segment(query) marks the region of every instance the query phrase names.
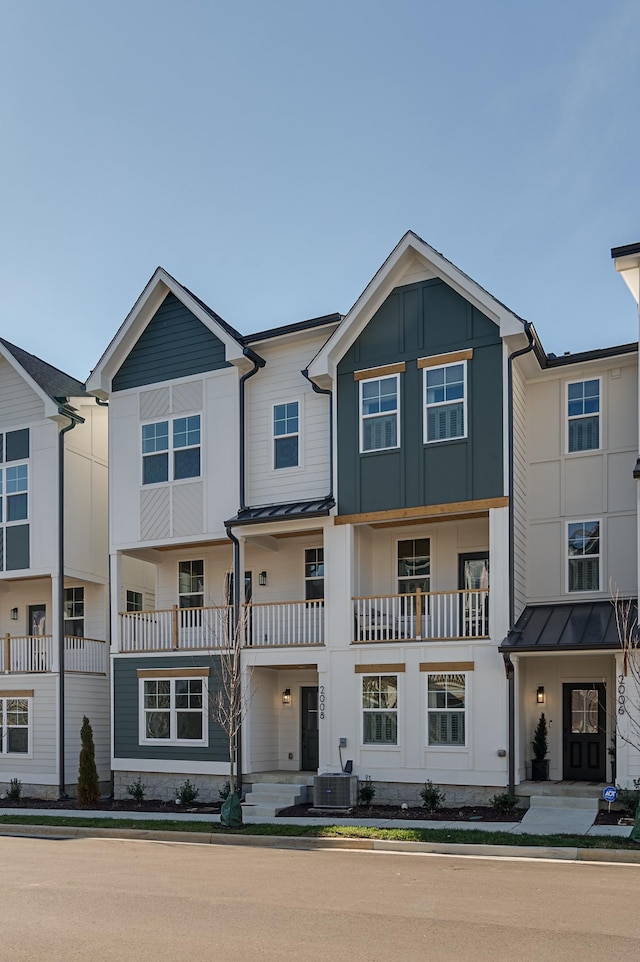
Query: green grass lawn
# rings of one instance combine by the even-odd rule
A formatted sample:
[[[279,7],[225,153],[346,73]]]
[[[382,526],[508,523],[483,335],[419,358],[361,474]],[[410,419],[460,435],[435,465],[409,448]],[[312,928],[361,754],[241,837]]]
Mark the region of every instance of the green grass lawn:
[[[638,844],[625,837],[606,837],[575,835],[540,836],[536,835],[517,835],[501,831],[483,831],[471,829],[418,829],[406,828],[388,829],[358,826],[331,826],[276,824],[253,824],[234,829],[225,828],[216,823],[169,820],[152,820],[124,819],[30,815],[0,815],[0,826],[20,825],[100,828],[119,829],[134,829],[152,831],[173,831],[206,834],[314,838],[357,838],[405,841],[458,843],[494,845],[571,847],[598,849],[639,849]]]

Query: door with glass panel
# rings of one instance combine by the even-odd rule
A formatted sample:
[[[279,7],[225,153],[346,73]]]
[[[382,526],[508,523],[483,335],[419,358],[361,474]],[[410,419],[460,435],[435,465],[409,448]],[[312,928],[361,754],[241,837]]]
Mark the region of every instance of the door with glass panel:
[[[564,683],[563,688],[563,778],[567,780],[604,781],[606,777],[606,723],[605,702],[606,692],[604,683]]]
[[[460,626],[459,635],[465,637],[480,637],[489,635],[488,616],[489,559],[487,551],[459,554],[459,588],[462,593],[460,597]]]

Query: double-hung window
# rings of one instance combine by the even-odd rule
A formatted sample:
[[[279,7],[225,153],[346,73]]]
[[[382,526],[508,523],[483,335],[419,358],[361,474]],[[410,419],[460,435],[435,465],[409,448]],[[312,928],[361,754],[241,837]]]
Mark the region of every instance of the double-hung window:
[[[427,443],[466,437],[466,361],[425,367],[423,375],[425,404],[424,413],[424,442]]]
[[[299,401],[286,402],[288,403],[274,404],[273,409],[273,469],[299,467]]]
[[[321,547],[305,549],[305,600],[316,600],[324,598],[324,549]]]
[[[600,445],[600,378],[594,378],[589,380],[570,383],[567,386],[568,444],[568,452],[598,449]]]
[[[418,589],[425,593],[430,591],[430,538],[400,540],[397,545],[397,589],[399,594],[414,594]]]
[[[150,484],[199,477],[201,469],[201,419],[199,414],[149,423],[142,425],[142,484]]]
[[[569,592],[596,591],[601,589],[600,560],[601,552],[600,548],[601,536],[599,520],[569,522],[567,526],[568,569],[567,582]]]
[[[64,588],[64,632],[65,636],[84,637],[84,586]]]
[[[207,745],[208,735],[206,722],[207,714],[207,677],[166,677],[140,678],[141,702],[140,741],[150,743],[165,744],[170,743],[196,745]]]
[[[178,569],[178,591],[179,605],[180,609],[191,608],[202,608],[204,604],[204,560],[192,560],[179,562]]]
[[[143,595],[141,591],[126,589],[126,612],[135,612],[143,610]]]
[[[363,743],[367,745],[396,745],[398,741],[398,725],[397,721],[398,703],[398,676],[394,674],[367,674],[362,676]]]
[[[395,448],[399,446],[400,431],[399,374],[394,374],[387,376],[360,380],[360,452],[365,452]]]
[[[467,698],[465,673],[428,673],[427,678],[427,734],[429,746],[445,746],[464,747],[466,743],[466,710]]]
[[[0,434],[0,570],[20,569],[29,567],[29,474],[30,438],[29,429],[21,429]]]
[[[30,731],[31,697],[6,697],[0,696],[0,755],[9,754],[28,754],[30,750]]]

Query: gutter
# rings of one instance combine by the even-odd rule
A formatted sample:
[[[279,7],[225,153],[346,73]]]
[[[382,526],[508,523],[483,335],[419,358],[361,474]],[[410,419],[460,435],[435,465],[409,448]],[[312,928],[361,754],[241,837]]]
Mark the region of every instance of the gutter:
[[[234,644],[239,645],[240,641],[239,635],[240,615],[240,586],[241,582],[239,577],[240,567],[240,544],[238,538],[234,535],[230,524],[225,522],[227,535],[233,544],[233,604],[232,627],[232,637]],[[239,796],[242,797],[242,716],[239,720],[236,737],[236,790]],[[240,672],[240,682],[242,685],[242,676]],[[242,576],[242,583],[244,586],[244,576]],[[238,668],[241,669],[240,659]]]
[[[65,646],[64,623],[64,484],[64,435],[85,421],[67,402],[58,406],[58,414],[68,418],[70,423],[59,431],[58,442],[58,637],[59,685],[58,749],[59,753],[59,798],[66,798],[65,761]]]
[[[333,482],[334,478],[333,465],[333,392],[329,389],[320,388],[316,383],[312,381],[308,374],[308,367],[300,372],[304,378],[310,383],[314,392],[321,395],[327,395],[329,398],[329,471],[330,475],[329,480],[329,492],[327,496],[327,500],[333,500]]]
[[[513,630],[515,618],[515,597],[514,574],[515,539],[514,504],[513,492],[514,488],[514,452],[513,379],[513,360],[534,350],[535,345],[532,322],[525,322],[524,332],[527,336],[529,342],[527,346],[512,353],[508,358],[508,417],[509,475],[508,479],[509,495],[508,519],[509,523],[509,632]],[[515,669],[508,652],[503,652],[508,684],[508,791],[512,796],[515,791]]]

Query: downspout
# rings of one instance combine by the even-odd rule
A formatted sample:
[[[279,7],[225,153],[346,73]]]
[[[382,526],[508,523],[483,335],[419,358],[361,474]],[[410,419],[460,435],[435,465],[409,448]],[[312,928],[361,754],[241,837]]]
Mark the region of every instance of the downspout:
[[[508,358],[508,467],[509,475],[508,479],[509,501],[508,513],[509,529],[509,632],[513,629],[515,618],[515,595],[514,574],[515,540],[514,501],[513,495],[514,483],[514,426],[513,403],[513,361],[533,350],[534,342],[531,322],[525,322],[524,330],[529,342],[527,346],[512,353]],[[515,791],[515,669],[508,652],[503,652],[508,685],[508,793],[513,795]]]
[[[245,510],[246,506],[245,485],[245,382],[267,364],[265,360],[249,348],[245,347],[242,352],[247,358],[253,362],[253,368],[241,376],[239,384],[239,414],[240,448],[239,480],[240,490],[240,511]],[[238,581],[237,577],[234,583]]]
[[[301,371],[303,377],[310,383],[314,392],[318,394],[329,396],[329,470],[330,474],[329,485],[329,491],[327,499],[333,499],[333,392],[329,389],[320,388],[316,383],[312,381],[308,374],[308,367]]]
[[[112,595],[113,588],[111,570],[110,537],[109,498],[109,471],[107,470],[108,491],[107,508],[107,548],[108,560],[107,601],[108,609],[106,646],[107,644],[107,675],[109,682],[109,693],[110,707],[112,702],[111,671],[111,647],[112,633],[111,629]],[[101,407],[108,408],[110,403],[95,396],[94,397],[96,404]],[[110,780],[110,797],[114,798],[114,773],[111,769]],[[110,732],[110,738],[113,739],[113,711],[111,711]],[[109,461],[109,457],[107,457],[107,465]]]
[[[58,448],[58,579],[58,649],[59,671],[59,713],[58,722],[59,754],[59,798],[66,798],[65,761],[65,647],[64,624],[64,449],[64,435],[84,421],[68,404],[58,406],[58,414],[70,419],[70,423],[59,431]]]
[[[234,535],[230,525],[225,523],[227,535],[233,544],[233,603],[232,626],[232,636],[235,645],[240,643],[238,631],[240,623],[240,580],[238,576],[240,568],[240,544],[238,538]],[[242,719],[240,719],[236,739],[236,786],[238,794],[242,796]],[[244,585],[244,576],[242,581]]]

